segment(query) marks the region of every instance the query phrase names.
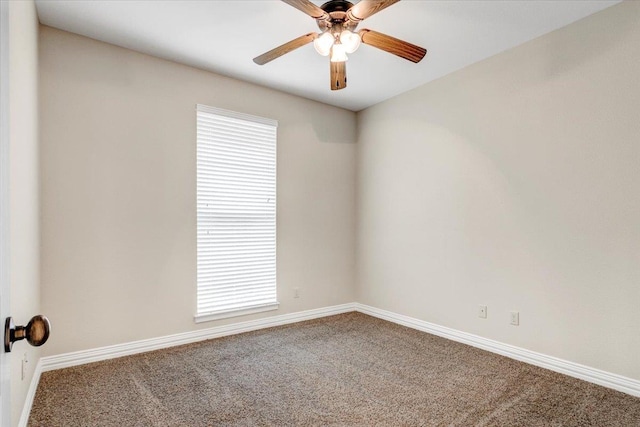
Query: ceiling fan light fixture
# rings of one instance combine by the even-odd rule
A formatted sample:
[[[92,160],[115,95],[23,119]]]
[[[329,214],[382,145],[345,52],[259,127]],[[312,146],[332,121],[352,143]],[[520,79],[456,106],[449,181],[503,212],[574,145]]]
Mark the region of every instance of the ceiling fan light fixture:
[[[353,32],[348,30],[343,30],[340,35],[340,41],[344,48],[346,53],[352,53],[356,51],[361,44],[361,40],[359,34]]]
[[[331,49],[335,42],[335,39],[332,33],[327,30],[314,40],[313,44],[315,49],[320,55],[325,56],[329,55],[331,53]]]
[[[331,49],[331,53],[330,62],[344,62],[348,60],[348,59],[344,45],[340,44],[341,43],[337,43],[333,45]]]

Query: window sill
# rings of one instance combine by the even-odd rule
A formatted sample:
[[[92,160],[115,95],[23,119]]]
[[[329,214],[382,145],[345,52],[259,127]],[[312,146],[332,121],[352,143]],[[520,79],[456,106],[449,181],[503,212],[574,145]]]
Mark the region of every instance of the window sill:
[[[194,317],[194,323],[200,323],[228,318],[253,314],[263,312],[276,310],[279,308],[279,304],[280,303],[276,302],[271,304],[243,308],[220,312],[207,313],[201,314],[196,314]]]

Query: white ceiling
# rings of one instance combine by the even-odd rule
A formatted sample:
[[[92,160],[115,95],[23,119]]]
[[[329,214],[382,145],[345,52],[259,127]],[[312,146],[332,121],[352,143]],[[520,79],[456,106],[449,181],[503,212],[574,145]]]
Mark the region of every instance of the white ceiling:
[[[358,28],[370,28],[427,48],[427,56],[417,65],[369,46],[363,46],[349,57],[347,64],[348,88],[338,91],[330,91],[328,58],[319,56],[309,44],[261,67],[252,62],[252,58],[292,39],[318,29],[315,20],[279,0],[190,1],[146,0],[117,1],[113,0],[35,0],[41,23],[148,54],[182,63],[355,111],[360,110],[568,24],[619,2],[615,0],[533,1],[433,1],[405,0],[395,4],[362,22]],[[318,6],[324,2],[314,1]]]

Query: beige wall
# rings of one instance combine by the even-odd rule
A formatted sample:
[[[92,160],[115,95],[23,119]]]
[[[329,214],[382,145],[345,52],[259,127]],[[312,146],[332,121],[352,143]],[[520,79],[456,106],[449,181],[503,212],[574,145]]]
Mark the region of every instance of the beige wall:
[[[42,161],[42,290],[43,310],[49,317],[55,330],[43,353],[50,355],[172,334],[267,316],[346,303],[354,301],[355,249],[355,113],[224,77],[46,27],[40,29],[41,139]],[[281,304],[278,311],[194,325],[196,297],[196,150],[195,108],[197,103],[278,119],[278,297]],[[295,300],[293,288],[300,287],[300,298]]]
[[[356,299],[360,302],[640,380],[640,319],[638,315],[640,288],[640,2],[627,2],[358,113],[358,282]],[[509,326],[509,311],[520,311],[520,327]],[[476,312],[479,304],[488,305],[488,319],[479,319]]]
[[[38,116],[38,23],[34,1],[9,2],[9,55],[10,73],[9,77],[10,157],[10,314],[17,324],[26,324],[32,316],[40,312],[40,284],[39,179]],[[17,425],[33,373],[41,350],[30,346],[25,342],[15,343],[11,355],[11,410],[12,424]],[[25,378],[21,380],[21,360],[27,354]]]

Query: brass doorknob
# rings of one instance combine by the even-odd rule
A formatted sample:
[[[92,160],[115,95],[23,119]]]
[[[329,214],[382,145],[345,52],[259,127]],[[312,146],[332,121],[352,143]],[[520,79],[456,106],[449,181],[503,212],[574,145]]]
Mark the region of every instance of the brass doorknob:
[[[5,334],[4,338],[5,350],[7,352],[11,352],[13,342],[25,339],[33,346],[41,346],[47,341],[51,329],[49,320],[44,315],[36,315],[30,320],[26,326],[15,326],[12,317],[7,317],[5,324]]]

